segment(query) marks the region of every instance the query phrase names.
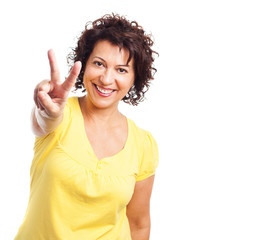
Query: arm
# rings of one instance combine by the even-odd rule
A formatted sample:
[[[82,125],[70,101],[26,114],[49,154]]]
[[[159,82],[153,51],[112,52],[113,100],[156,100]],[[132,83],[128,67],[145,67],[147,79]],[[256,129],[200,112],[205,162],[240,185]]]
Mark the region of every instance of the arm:
[[[74,84],[79,73],[81,68],[81,62],[76,62],[73,67],[69,75],[63,83],[60,82],[60,75],[54,54],[51,49],[48,54],[51,72],[51,80],[45,80],[39,83],[36,87],[34,93],[34,100],[36,105],[33,109],[31,118],[32,122],[32,128],[35,135],[39,137],[45,136],[56,129],[62,121],[63,117],[64,108],[66,104],[68,97],[70,91]]]
[[[133,240],[149,240],[150,232],[150,199],[152,191],[154,180],[154,175],[150,177],[141,181],[136,182],[134,193],[127,207],[127,213],[126,213],[129,221],[132,239]]]
[[[51,118],[43,111],[34,106],[31,115],[32,129],[35,136],[40,137],[44,136],[56,129],[61,122],[63,117],[63,114],[59,116],[61,117],[55,118]]]

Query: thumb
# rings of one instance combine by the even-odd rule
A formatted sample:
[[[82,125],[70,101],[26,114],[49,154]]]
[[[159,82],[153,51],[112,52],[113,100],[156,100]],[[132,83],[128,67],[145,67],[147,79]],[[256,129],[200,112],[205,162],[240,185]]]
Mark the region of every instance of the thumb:
[[[64,82],[63,81],[62,87],[64,90],[65,91],[69,93],[72,88],[74,85],[79,74],[81,70],[82,65],[80,61],[76,61],[74,65],[70,72],[69,76],[68,76]]]

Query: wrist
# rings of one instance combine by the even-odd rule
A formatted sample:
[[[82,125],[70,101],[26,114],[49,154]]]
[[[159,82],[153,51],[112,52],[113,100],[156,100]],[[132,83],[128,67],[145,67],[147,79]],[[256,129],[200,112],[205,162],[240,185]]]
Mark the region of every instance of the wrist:
[[[59,116],[55,115],[57,116],[52,116],[48,114],[45,110],[43,110],[39,109],[36,105],[35,110],[35,114],[36,118],[40,118],[40,117],[44,119],[47,119],[53,121],[58,121],[56,120],[61,119],[63,114],[59,114]]]
[[[45,110],[37,109],[39,108],[35,107],[35,118],[38,125],[42,131],[45,135],[55,130],[61,122],[63,118],[63,113],[60,115],[56,117],[52,117],[47,114]]]

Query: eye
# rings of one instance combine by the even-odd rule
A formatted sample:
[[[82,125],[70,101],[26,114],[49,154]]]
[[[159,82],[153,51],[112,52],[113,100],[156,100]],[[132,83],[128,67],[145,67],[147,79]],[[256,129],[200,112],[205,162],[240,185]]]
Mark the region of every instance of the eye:
[[[127,73],[127,70],[123,68],[119,68],[118,71],[121,73]]]
[[[103,66],[103,63],[102,63],[98,61],[94,61],[93,63],[97,66],[99,67]]]

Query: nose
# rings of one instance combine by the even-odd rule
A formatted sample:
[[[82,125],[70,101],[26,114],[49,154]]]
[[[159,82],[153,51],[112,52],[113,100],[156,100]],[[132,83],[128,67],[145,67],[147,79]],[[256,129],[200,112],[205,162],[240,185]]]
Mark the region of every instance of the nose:
[[[111,69],[106,69],[101,76],[100,79],[103,85],[107,85],[107,86],[113,83],[114,79],[114,77],[113,70]]]

